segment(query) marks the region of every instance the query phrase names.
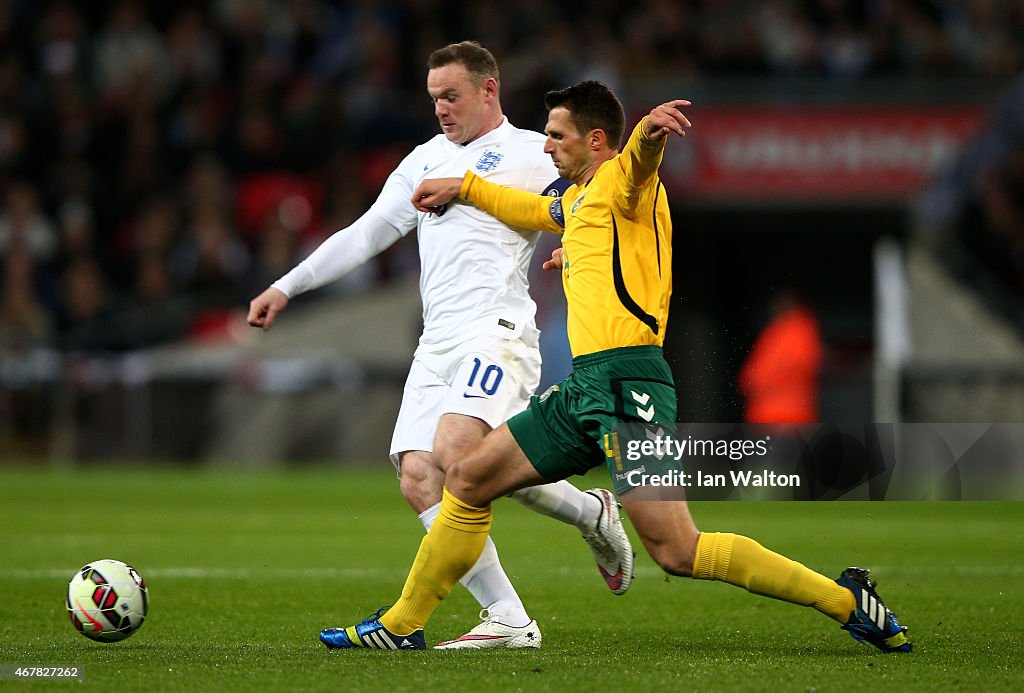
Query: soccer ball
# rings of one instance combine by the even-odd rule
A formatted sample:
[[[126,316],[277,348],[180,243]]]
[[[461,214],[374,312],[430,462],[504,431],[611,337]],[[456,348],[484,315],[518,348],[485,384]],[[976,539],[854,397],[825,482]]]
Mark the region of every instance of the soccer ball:
[[[74,575],[68,586],[66,601],[69,618],[76,629],[89,639],[101,642],[114,642],[127,638],[141,626],[147,614],[149,602],[148,589],[143,579],[133,567],[117,560],[103,559],[85,565]]]

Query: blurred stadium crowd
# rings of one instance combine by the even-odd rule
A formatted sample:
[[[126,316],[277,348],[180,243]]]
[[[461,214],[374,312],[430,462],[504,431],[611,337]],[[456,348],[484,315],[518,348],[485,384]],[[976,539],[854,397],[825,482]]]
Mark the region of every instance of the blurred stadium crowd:
[[[619,87],[630,80],[664,74],[696,79],[727,75],[798,75],[851,80],[874,76],[960,76],[1007,80],[1024,68],[1024,3],[993,0],[637,0],[633,2],[386,0],[213,0],[209,2],[0,0],[0,353],[46,347],[68,352],[126,350],[185,336],[201,337],[222,331],[229,311],[238,309],[330,233],[350,222],[370,205],[387,174],[408,150],[437,131],[423,85],[426,55],[445,43],[473,37],[500,58],[506,113],[519,126],[541,128],[540,93],[589,76]],[[357,290],[415,268],[414,250],[404,243],[345,284]],[[1006,163],[1022,200],[1020,154]]]
[[[1020,75],[1004,89],[990,108],[987,126],[963,153],[956,165],[943,173],[920,198],[917,206],[918,226],[923,238],[933,245],[953,276],[979,291],[987,305],[999,312],[1020,332],[1024,333],[1024,148],[1024,75]]]

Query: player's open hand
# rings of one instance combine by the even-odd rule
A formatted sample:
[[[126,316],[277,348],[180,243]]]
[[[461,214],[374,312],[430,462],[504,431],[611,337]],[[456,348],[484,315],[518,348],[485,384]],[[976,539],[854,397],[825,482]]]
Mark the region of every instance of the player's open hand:
[[[658,106],[651,110],[644,124],[646,136],[651,139],[659,140],[672,133],[682,136],[686,136],[686,128],[691,127],[691,123],[678,108],[691,105],[689,100],[674,100]]]
[[[270,330],[277,314],[288,305],[289,299],[283,292],[271,286],[250,302],[249,311],[247,317],[247,321],[250,326],[261,328],[265,331]]]
[[[463,178],[438,178],[436,179],[426,179],[421,182],[414,192],[411,200],[414,207],[421,212],[443,214],[445,206],[460,193]]]

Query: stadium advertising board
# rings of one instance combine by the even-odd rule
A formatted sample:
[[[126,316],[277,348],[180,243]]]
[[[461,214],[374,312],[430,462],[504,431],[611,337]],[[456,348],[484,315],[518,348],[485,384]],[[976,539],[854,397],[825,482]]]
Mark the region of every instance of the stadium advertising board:
[[[948,164],[979,129],[985,116],[983,108],[831,107],[797,108],[695,107],[688,114],[695,125],[684,155],[667,156],[661,172],[669,191],[693,199],[739,202],[829,202],[901,202],[918,193],[926,182]]]

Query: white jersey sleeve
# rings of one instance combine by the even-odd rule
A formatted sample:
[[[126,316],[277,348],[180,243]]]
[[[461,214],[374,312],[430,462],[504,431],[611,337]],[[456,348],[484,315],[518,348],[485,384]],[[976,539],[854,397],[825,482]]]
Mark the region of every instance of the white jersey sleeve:
[[[403,235],[416,228],[419,222],[419,214],[411,202],[413,192],[419,181],[416,170],[420,167],[426,145],[420,145],[407,155],[389,176],[371,209],[395,228],[402,229]]]
[[[272,284],[290,298],[335,281],[381,252],[402,237],[404,233],[371,208],[351,225],[332,234],[305,259],[290,271]]]
[[[389,176],[372,207],[354,223],[332,235],[302,262],[272,285],[291,297],[333,282],[384,250],[418,226],[419,215],[411,203],[414,172],[422,155],[422,145],[408,155]]]

